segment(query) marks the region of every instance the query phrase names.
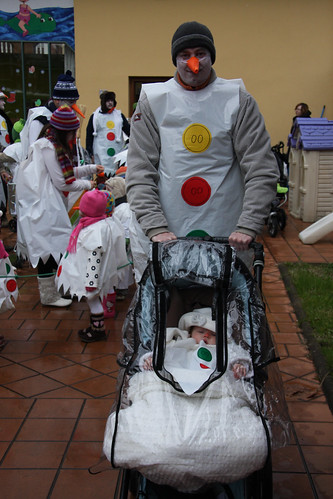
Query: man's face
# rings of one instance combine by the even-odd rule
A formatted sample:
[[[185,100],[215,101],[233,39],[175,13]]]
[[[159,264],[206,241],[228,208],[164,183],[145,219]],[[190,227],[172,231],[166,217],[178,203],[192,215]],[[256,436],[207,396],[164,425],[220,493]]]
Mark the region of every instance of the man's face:
[[[114,101],[110,99],[105,102],[106,108],[110,110],[111,109],[114,107]]]
[[[4,111],[5,105],[6,101],[5,103],[5,99],[1,98],[0,101],[0,110]]]
[[[187,85],[192,87],[196,87],[200,86],[207,81],[210,75],[212,66],[210,52],[206,48],[200,47],[192,48],[185,49],[178,53],[176,60],[178,73],[182,81]],[[195,73],[188,67],[187,62],[191,57],[196,57],[199,61],[199,72]]]

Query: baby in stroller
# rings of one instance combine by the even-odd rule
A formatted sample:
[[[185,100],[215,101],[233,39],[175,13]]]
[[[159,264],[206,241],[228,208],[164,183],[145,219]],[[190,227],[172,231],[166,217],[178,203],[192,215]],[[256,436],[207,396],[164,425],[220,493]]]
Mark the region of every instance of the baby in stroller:
[[[263,304],[249,270],[236,256],[230,246],[213,241],[179,240],[163,244],[153,244],[152,258],[142,278],[127,315],[123,330],[123,342],[125,349],[119,360],[123,368],[118,374],[118,397],[107,420],[103,448],[104,454],[113,466],[137,471],[151,483],[172,488],[183,493],[195,493],[215,484],[232,484],[263,468],[270,454],[270,442],[273,429],[271,418],[272,407],[276,408],[279,397],[274,389],[274,403],[263,394],[268,388],[266,368],[277,360],[267,326]],[[196,342],[196,338],[188,338],[191,326],[198,326],[215,333],[215,340]],[[153,370],[143,368],[147,358],[148,367],[152,364]]]
[[[166,368],[174,377],[187,395],[191,395],[201,386],[204,379],[208,379],[216,366],[216,323],[212,318],[212,308],[200,308],[184,314],[179,321],[178,328],[166,328],[166,348],[164,364]],[[251,377],[253,374],[251,358],[248,352],[235,342],[229,330],[228,339],[228,370],[231,370],[235,379],[240,379],[246,376]],[[148,352],[141,357],[139,363],[141,370],[153,370],[152,360],[154,352]]]

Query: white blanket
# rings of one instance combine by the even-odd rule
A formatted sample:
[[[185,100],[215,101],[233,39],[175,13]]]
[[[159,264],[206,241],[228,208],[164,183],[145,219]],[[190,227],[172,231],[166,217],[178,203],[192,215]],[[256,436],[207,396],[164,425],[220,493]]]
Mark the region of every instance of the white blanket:
[[[136,374],[131,378],[128,391],[128,399],[132,405],[119,411],[114,458],[115,466],[139,470],[144,476],[155,483],[168,485],[184,492],[194,492],[206,484],[216,482],[229,483],[245,477],[263,467],[267,454],[267,441],[263,425],[260,418],[254,411],[254,394],[252,386],[243,380],[234,380],[231,371],[208,386],[204,392],[187,396],[174,390],[172,386],[158,378],[155,373],[150,371]],[[111,447],[114,430],[115,412],[108,417],[105,433],[103,450],[107,458],[111,460]]]

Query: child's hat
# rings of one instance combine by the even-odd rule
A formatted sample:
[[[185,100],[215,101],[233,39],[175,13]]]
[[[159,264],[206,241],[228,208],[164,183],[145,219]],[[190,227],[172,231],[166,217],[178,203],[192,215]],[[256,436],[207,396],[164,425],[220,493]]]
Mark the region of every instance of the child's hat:
[[[81,197],[79,208],[82,214],[86,216],[94,218],[103,216],[105,214],[107,202],[107,198],[103,192],[97,189],[87,192]]]
[[[121,177],[112,177],[105,182],[105,186],[108,191],[112,193],[115,199],[116,200],[126,195],[125,180]]]
[[[212,318],[212,312],[211,308],[202,308],[200,309],[196,309],[191,312],[184,314],[180,319],[178,325],[179,329],[190,331],[188,330],[193,326],[197,326],[202,327],[214,332],[216,331],[216,322]]]
[[[8,99],[8,96],[1,91],[0,92],[0,99],[4,100],[5,98]]]
[[[58,75],[58,79],[53,91],[52,99],[55,99],[69,101],[75,101],[79,99],[79,94],[77,88],[75,84],[75,79],[74,79],[70,70],[67,70],[65,74]]]
[[[76,130],[80,127],[80,122],[75,113],[69,106],[61,106],[55,110],[51,116],[50,120],[50,124],[55,128],[59,130],[63,130],[67,131]]]
[[[115,199],[112,193],[107,191],[108,190],[99,190],[106,196],[107,202],[105,212],[106,216],[109,217],[111,216],[115,205]]]

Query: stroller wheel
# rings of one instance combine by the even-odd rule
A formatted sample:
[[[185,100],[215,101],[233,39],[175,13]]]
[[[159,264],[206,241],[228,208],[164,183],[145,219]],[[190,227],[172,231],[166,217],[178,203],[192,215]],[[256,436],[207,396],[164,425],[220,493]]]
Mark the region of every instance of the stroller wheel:
[[[270,215],[267,222],[269,235],[274,238],[277,234],[278,230],[278,222],[276,214],[272,215]]]
[[[278,212],[278,223],[280,230],[282,230],[284,229],[286,225],[287,217],[285,211],[282,209],[281,208]]]

